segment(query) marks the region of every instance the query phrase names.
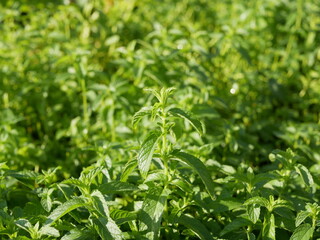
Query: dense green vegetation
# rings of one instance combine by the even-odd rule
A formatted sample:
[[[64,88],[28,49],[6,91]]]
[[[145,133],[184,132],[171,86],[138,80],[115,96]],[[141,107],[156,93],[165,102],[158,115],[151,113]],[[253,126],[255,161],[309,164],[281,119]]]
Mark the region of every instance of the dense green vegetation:
[[[183,0],[90,0],[61,1],[1,0],[0,8],[0,239],[60,239],[64,240],[87,239],[198,239],[299,240],[320,239],[320,91],[320,5],[318,0],[251,0],[247,1]]]

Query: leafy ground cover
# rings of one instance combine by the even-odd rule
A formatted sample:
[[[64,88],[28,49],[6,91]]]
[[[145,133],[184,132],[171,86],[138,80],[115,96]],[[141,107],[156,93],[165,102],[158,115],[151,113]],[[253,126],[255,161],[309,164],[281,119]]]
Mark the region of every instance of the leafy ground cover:
[[[0,7],[0,239],[59,239],[63,240],[88,239],[192,239],[307,240],[320,238],[319,204],[320,168],[320,8],[318,0],[260,0],[238,1],[178,0],[56,1],[2,0]]]

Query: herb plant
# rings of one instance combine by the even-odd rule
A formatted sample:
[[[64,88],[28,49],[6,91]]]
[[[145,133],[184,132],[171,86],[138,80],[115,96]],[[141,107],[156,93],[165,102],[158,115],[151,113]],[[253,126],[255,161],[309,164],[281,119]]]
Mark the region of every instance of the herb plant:
[[[26,240],[31,239],[64,240],[97,239],[189,239],[308,240],[320,238],[319,218],[320,152],[320,44],[319,3],[315,0],[246,1],[166,0],[162,1],[62,0],[53,1],[33,0],[2,0],[0,7],[0,239]]]

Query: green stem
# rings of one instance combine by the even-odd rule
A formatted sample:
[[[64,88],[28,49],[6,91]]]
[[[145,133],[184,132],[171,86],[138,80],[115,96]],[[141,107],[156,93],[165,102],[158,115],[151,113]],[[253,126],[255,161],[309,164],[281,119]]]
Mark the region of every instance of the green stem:
[[[84,122],[85,120],[86,125],[87,125],[89,121],[88,110],[88,106],[86,92],[86,85],[85,78],[81,78],[80,83],[81,81],[82,96],[83,112]]]
[[[161,154],[164,164],[165,170],[165,174],[168,178],[168,166],[167,149],[167,137],[166,120],[167,115],[166,117],[165,107],[163,105],[162,110],[162,143]]]

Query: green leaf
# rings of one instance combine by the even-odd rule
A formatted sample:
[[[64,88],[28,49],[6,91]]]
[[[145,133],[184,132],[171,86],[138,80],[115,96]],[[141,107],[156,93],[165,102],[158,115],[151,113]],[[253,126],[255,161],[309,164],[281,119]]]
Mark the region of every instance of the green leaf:
[[[194,118],[193,118],[188,114],[181,109],[179,108],[172,108],[168,111],[174,116],[176,116],[184,119],[188,121],[195,129],[200,135],[203,135],[204,131],[204,125],[198,120]]]
[[[290,240],[307,240],[311,239],[314,231],[314,229],[310,224],[306,223],[301,225],[297,228],[295,230],[293,234],[290,238]]]
[[[59,231],[57,229],[47,225],[45,225],[40,229],[40,233],[43,235],[46,235],[55,237],[59,237],[60,235]]]
[[[159,238],[159,234],[162,217],[163,212],[166,204],[167,197],[170,193],[169,189],[164,189],[160,187],[155,187],[150,189],[149,189],[143,203],[142,208],[138,215],[140,220],[139,227],[139,231],[144,233],[147,239],[153,240]]]
[[[232,232],[240,228],[251,225],[252,224],[250,220],[243,218],[237,218],[233,220],[220,232],[220,236],[222,236],[230,232]]]
[[[116,223],[120,225],[121,224],[125,223],[129,221],[133,221],[137,219],[137,213],[133,212],[125,211],[126,210],[113,209],[110,214],[111,218],[115,220]]]
[[[154,151],[158,140],[160,136],[160,132],[156,131],[152,131],[145,139],[142,145],[137,157],[138,161],[138,166],[141,173],[144,178],[145,178],[149,170]]]
[[[67,201],[53,210],[53,212],[49,215],[47,220],[45,223],[46,225],[50,225],[63,216],[68,213],[77,208],[86,206],[87,204],[87,202],[85,198],[80,197],[76,197],[72,199]]]
[[[297,164],[295,167],[296,170],[299,174],[306,185],[307,186],[311,188],[312,187],[314,187],[314,181],[312,176],[308,169],[304,166],[300,164]]]
[[[176,222],[185,226],[190,229],[202,240],[211,240],[213,239],[209,231],[208,230],[201,222],[194,218],[190,216],[186,215],[181,215],[180,217],[176,219]]]
[[[257,204],[264,207],[268,207],[269,203],[270,202],[266,199],[262,197],[253,197],[245,201],[244,205],[248,205]]]
[[[92,233],[88,231],[82,230],[76,228],[74,229],[73,229],[68,233],[61,238],[61,240],[84,240],[91,239],[92,237]]]
[[[207,189],[209,193],[212,198],[215,198],[214,189],[214,184],[211,177],[210,173],[207,169],[203,162],[194,156],[184,152],[177,152],[179,153],[174,153],[174,156],[181,160],[188,165],[198,173],[203,182]]]
[[[266,214],[263,224],[262,235],[262,239],[265,240],[274,240],[276,239],[275,232],[275,222],[274,215],[269,213]]]
[[[310,213],[306,211],[302,211],[298,213],[296,218],[295,225],[297,228],[309,215],[310,217]]]
[[[103,193],[106,194],[111,194],[123,192],[130,192],[134,191],[139,190],[139,188],[130,183],[117,181],[113,181],[113,182],[106,183],[99,186],[99,190]]]
[[[33,228],[32,224],[28,221],[30,220],[24,219],[20,219],[16,221],[15,220],[15,224],[19,227],[29,232],[29,230]]]
[[[137,160],[135,159],[133,160],[132,160],[126,163],[126,164],[122,172],[120,179],[120,181],[124,182],[127,181],[128,178],[131,173],[136,167],[138,164]]]
[[[100,217],[98,218],[94,218],[92,219],[94,228],[95,228],[102,240],[119,240],[123,239],[121,233],[120,229],[118,227],[115,223],[110,225],[110,220],[109,222],[106,218]]]
[[[151,115],[152,111],[152,108],[150,107],[144,107],[139,110],[139,111],[134,114],[132,121],[132,125],[135,129],[137,125],[144,116]]]
[[[109,210],[107,203],[104,197],[100,191],[96,190],[90,195],[92,196],[93,206],[98,212],[100,214],[99,218],[95,219],[95,222],[99,225],[101,229],[97,230],[102,239],[111,239],[118,240],[122,239],[122,233],[121,231],[112,218],[110,217]]]
[[[54,189],[50,189],[49,191],[42,196],[41,200],[41,204],[44,209],[48,212],[50,212],[52,207],[52,200],[50,194],[53,190]]]
[[[250,240],[256,240],[256,238],[254,234],[252,233],[247,233],[247,239]]]
[[[258,206],[255,204],[251,204],[247,206],[247,211],[249,218],[254,224],[259,220],[260,212],[260,206]]]

